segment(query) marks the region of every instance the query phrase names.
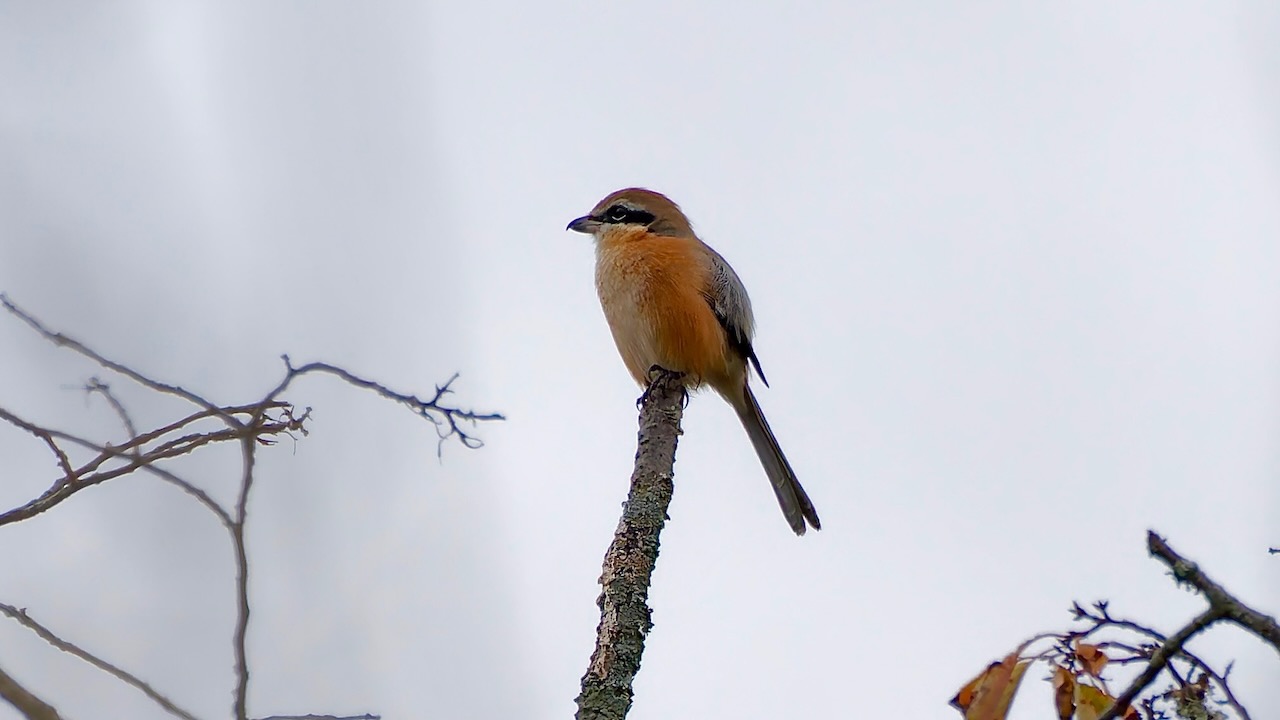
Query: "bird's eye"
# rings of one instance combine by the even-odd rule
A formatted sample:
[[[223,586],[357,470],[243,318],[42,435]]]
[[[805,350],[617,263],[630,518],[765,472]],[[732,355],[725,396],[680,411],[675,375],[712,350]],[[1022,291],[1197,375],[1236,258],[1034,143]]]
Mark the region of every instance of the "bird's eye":
[[[644,210],[637,209],[620,204],[608,207],[604,214],[603,219],[606,223],[648,226],[656,219],[653,214]]]

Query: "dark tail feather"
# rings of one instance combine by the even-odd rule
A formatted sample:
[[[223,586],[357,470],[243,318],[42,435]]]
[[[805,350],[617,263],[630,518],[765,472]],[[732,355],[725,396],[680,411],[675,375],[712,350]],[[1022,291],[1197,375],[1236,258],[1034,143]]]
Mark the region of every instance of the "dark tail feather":
[[[734,403],[735,408],[772,485],[779,504],[787,520],[797,535],[803,535],[806,531],[806,522],[815,529],[822,529],[814,507],[795,475],[767,422],[749,386],[744,386],[744,403]]]

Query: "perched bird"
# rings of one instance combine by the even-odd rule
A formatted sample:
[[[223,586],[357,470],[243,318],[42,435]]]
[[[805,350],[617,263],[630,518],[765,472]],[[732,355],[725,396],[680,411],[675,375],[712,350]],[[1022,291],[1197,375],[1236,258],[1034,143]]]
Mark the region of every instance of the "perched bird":
[[[646,189],[628,188],[609,194],[586,215],[570,222],[566,228],[595,236],[597,291],[615,343],[628,371],[644,387],[653,366],[684,374],[688,388],[709,385],[735,409],[770,480],[781,509],[796,534],[804,535],[807,525],[820,530],[820,520],[772,432],[749,385],[749,364],[768,386],[752,344],[754,322],[750,300],[739,278],[723,257],[697,237],[682,210],[666,196]]]

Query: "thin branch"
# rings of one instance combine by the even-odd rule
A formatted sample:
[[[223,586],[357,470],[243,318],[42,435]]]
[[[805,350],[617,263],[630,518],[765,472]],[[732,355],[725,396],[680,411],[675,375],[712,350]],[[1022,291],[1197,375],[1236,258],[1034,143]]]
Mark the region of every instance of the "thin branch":
[[[4,294],[0,292],[0,305],[55,345],[68,348],[103,367],[132,380],[143,386],[164,394],[172,395],[188,401],[215,413],[220,414],[219,408],[204,398],[181,387],[155,381],[124,365],[103,356],[74,339],[48,329],[38,320],[17,306]]]
[[[26,611],[0,602],[0,612],[17,621],[54,647],[75,656],[141,691],[172,715],[188,720],[195,720],[194,716],[179,707],[144,681],[68,641],[64,640],[29,616]]]
[[[1164,634],[1134,621],[1112,616],[1107,601],[1098,601],[1093,604],[1093,610],[1086,609],[1077,602],[1073,604],[1072,612],[1076,620],[1090,622],[1091,626],[1085,629],[1072,631],[1059,636],[1061,644],[1056,650],[1066,663],[1073,661],[1070,643],[1081,641],[1104,629],[1115,628],[1127,631],[1152,641],[1139,646],[1115,640],[1104,640],[1096,643],[1100,648],[1124,651],[1128,656],[1110,656],[1110,663],[1124,665],[1139,662],[1150,663],[1155,653],[1168,639]],[[1228,682],[1229,669],[1220,675],[1204,660],[1184,647],[1171,656],[1164,667],[1180,687],[1187,684],[1173,660],[1181,660],[1193,670],[1198,670],[1209,677],[1226,696],[1226,703],[1231,706],[1242,720],[1250,720],[1250,715],[1234,694]]]
[[[647,596],[659,551],[659,538],[673,494],[673,469],[685,394],[679,375],[661,371],[643,396],[637,454],[628,498],[612,542],[604,558],[598,604],[601,610],[596,645],[578,695],[576,720],[621,720],[628,712],[633,698],[632,683],[640,667],[645,637],[652,627],[651,612],[647,605]]]
[[[1240,601],[1218,584],[1213,581],[1193,562],[1176,553],[1167,543],[1154,532],[1148,531],[1148,547],[1150,554],[1168,566],[1177,581],[1193,587],[1206,597],[1211,607],[1219,611],[1223,618],[1233,622],[1269,644],[1280,654],[1280,628],[1275,619],[1251,608]]]
[[[30,433],[43,441],[55,455],[59,466],[63,471],[64,475],[57,483],[73,482],[76,476],[68,456],[55,441],[50,431],[44,428],[27,422],[0,407],[0,418],[21,429]]]
[[[56,709],[26,689],[2,669],[0,669],[0,697],[8,702],[28,720],[62,720]]]
[[[251,417],[262,410],[264,403],[253,403],[244,405],[230,406],[199,411],[160,428],[137,435],[128,442],[115,446],[117,449],[128,450],[149,443],[186,426],[207,418],[218,417],[222,419],[243,415],[247,415]],[[285,410],[289,407],[287,403],[279,402],[273,402],[266,406],[270,409]],[[236,420],[231,426],[233,430],[244,428],[244,422]]]
[[[1228,620],[1253,633],[1280,653],[1280,628],[1274,619],[1245,605],[1220,585],[1213,581],[1193,562],[1180,555],[1153,531],[1148,531],[1148,552],[1167,566],[1178,583],[1189,585],[1201,593],[1209,603],[1208,609],[1156,648],[1147,667],[1098,719],[1113,720],[1167,667],[1176,656],[1188,657],[1205,672],[1212,676],[1224,690],[1233,706],[1239,708],[1225,681],[1225,675],[1220,678],[1196,658],[1183,650],[1183,646],[1192,636],[1218,621]],[[1100,609],[1105,617],[1106,613],[1104,604]]]
[[[444,397],[452,393],[452,383],[459,377],[456,373],[441,385],[436,386],[434,395],[429,399],[424,400],[415,395],[396,392],[380,383],[360,377],[342,368],[324,362],[311,362],[299,367],[293,366],[288,355],[282,355],[286,368],[286,375],[266,397],[272,401],[288,388],[294,379],[310,373],[321,373],[333,375],[354,386],[372,391],[385,398],[400,404],[436,425],[439,438],[438,456],[446,439],[456,436],[465,447],[475,449],[484,446],[482,441],[464,431],[460,426],[459,422],[468,422],[475,426],[476,422],[506,420],[505,416],[499,413],[482,413],[446,406],[441,403]]]
[[[145,433],[118,447],[100,446],[100,454],[73,472],[74,482],[59,482],[40,496],[22,506],[0,513],[0,525],[7,525],[48,511],[82,490],[165,460],[184,455],[210,443],[230,441],[252,434],[258,442],[265,442],[265,438],[298,429],[307,415],[294,416],[284,405],[274,401],[267,409],[285,408],[280,418],[250,425],[234,419],[234,415],[248,413],[249,409],[261,410],[263,405],[222,407],[215,414],[204,411],[167,425],[163,429]],[[205,418],[219,413],[236,421],[237,427],[201,434],[188,434],[139,454],[128,451],[144,442],[149,442],[198,419]],[[87,446],[92,444],[56,430],[47,430],[52,437],[67,439]],[[97,470],[106,462],[115,459],[125,460],[124,464],[109,470]],[[188,490],[180,479],[176,484],[199,499],[202,493],[193,487]],[[216,504],[211,501],[205,504],[212,510]],[[0,416],[11,415],[0,408]],[[217,513],[223,519],[225,510]]]
[[[256,444],[252,438],[246,437],[241,440],[243,471],[232,531],[232,538],[236,564],[237,618],[233,636],[233,648],[235,661],[236,683],[233,708],[236,720],[248,720],[247,707],[247,697],[250,672],[247,661],[246,642],[250,610],[248,591],[249,572],[245,536],[249,493],[253,485],[256,454]]]
[[[1192,637],[1222,618],[1216,609],[1211,608],[1197,617],[1155,649],[1146,668],[1115,701],[1112,706],[1097,719],[1100,720],[1115,720],[1137,697],[1182,650],[1183,645]]]
[[[162,480],[175,486],[194,498],[212,512],[224,526],[230,529],[232,521],[229,513],[206,492],[171,472],[152,464],[145,464],[138,468],[156,476]],[[134,457],[134,453],[127,453],[123,450],[109,446],[100,445],[91,441],[59,431],[49,431],[52,435],[88,449],[122,458]]]
[[[95,376],[88,381],[84,388],[85,392],[90,395],[96,392],[104,397],[122,422],[126,431],[128,440],[132,440],[138,436],[137,428],[130,415],[122,403],[115,395],[108,384],[103,382]]]
[[[1126,629],[1149,638],[1158,642],[1165,642],[1166,636],[1152,628],[1140,624],[1134,621],[1109,615],[1109,602],[1104,600],[1093,603],[1094,612],[1087,611],[1076,602],[1073,607],[1072,611],[1077,620],[1088,620],[1094,623],[1094,626],[1084,631],[1079,631],[1068,634],[1072,638],[1083,639],[1093,633],[1106,627],[1116,627]]]
[[[103,394],[124,425],[129,439],[120,445],[102,444],[36,426],[0,409],[0,417],[43,439],[58,458],[64,474],[47,492],[20,507],[0,514],[0,527],[47,511],[81,490],[143,468],[189,494],[215,514],[231,534],[237,572],[237,617],[233,640],[237,682],[232,706],[237,720],[248,720],[247,703],[249,676],[246,641],[250,611],[248,593],[249,571],[245,536],[249,495],[253,485],[256,446],[274,444],[279,434],[305,433],[310,410],[295,416],[293,406],[276,399],[296,378],[312,373],[326,373],[403,405],[435,425],[440,442],[438,455],[446,438],[455,437],[466,447],[476,449],[484,443],[464,430],[460,424],[505,419],[500,413],[479,413],[446,405],[443,401],[457,375],[437,387],[429,400],[398,392],[333,365],[317,362],[294,368],[285,355],[286,375],[261,401],[249,405],[221,407],[182,387],[156,381],[120,363],[110,360],[78,341],[55,332],[0,294],[0,305],[55,345],[66,347],[105,368],[154,391],[191,402],[202,410],[161,428],[140,434],[126,409],[107,384],[94,377],[84,388],[86,392]],[[240,441],[243,458],[243,472],[234,515],[199,488],[155,464],[160,461],[186,455],[204,446],[232,440]],[[57,438],[96,451],[97,455],[77,470],[58,444]],[[174,435],[193,423],[215,416],[228,426],[222,430]],[[72,653],[84,653],[71,645],[49,636],[48,641]],[[327,715],[274,716],[278,718],[339,718]],[[348,716],[350,720],[378,718],[374,715]],[[146,683],[121,677],[142,689]],[[122,464],[106,467],[117,460]]]
[[[367,714],[345,716],[312,714],[300,715],[275,715],[254,719],[257,720],[381,720],[381,715]]]
[[[1228,664],[1226,671],[1220,674],[1213,670],[1207,663],[1197,656],[1183,648],[1181,655],[1193,667],[1209,677],[1225,695],[1227,704],[1231,706],[1239,716],[1240,720],[1252,720],[1246,709],[1238,700],[1231,689],[1228,678],[1232,668],[1232,664]]]

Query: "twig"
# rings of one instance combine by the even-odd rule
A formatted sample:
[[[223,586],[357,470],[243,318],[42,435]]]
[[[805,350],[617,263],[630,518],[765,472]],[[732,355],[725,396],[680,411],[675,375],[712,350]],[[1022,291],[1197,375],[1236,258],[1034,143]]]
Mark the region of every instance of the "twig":
[[[59,467],[63,470],[64,476],[57,482],[72,482],[75,478],[75,474],[68,456],[55,441],[51,433],[48,429],[34,425],[1,408],[0,409],[0,418],[41,439],[51,450],[55,454]]]
[[[141,691],[172,715],[188,720],[195,720],[194,716],[179,707],[144,681],[68,641],[64,640],[29,616],[24,610],[0,602],[0,612],[17,621],[54,647],[75,656]]]
[[[360,377],[342,368],[323,362],[313,362],[297,367],[293,366],[288,355],[283,355],[282,359],[286,367],[286,375],[266,397],[272,401],[288,388],[294,379],[310,373],[321,373],[333,375],[356,387],[371,390],[381,396],[405,406],[415,413],[436,425],[439,438],[437,452],[439,456],[445,440],[455,435],[466,448],[477,449],[483,446],[483,441],[463,431],[458,422],[469,422],[473,425],[478,422],[506,420],[505,416],[499,413],[480,413],[441,405],[441,400],[447,395],[452,393],[452,383],[459,377],[456,373],[441,385],[437,385],[433,397],[425,400],[414,395],[396,392],[380,383]],[[438,414],[443,420],[437,419]]]
[[[2,669],[0,669],[0,697],[7,701],[25,717],[29,720],[61,720],[61,717],[54,708],[26,689]]]
[[[207,493],[188,481],[183,479],[172,472],[152,464],[143,464],[139,469],[152,474],[164,481],[177,487],[194,498],[208,509],[229,529],[232,523],[229,513]],[[89,440],[60,431],[49,430],[52,435],[91,450],[121,458],[132,458],[135,454],[110,446],[100,445]]]
[[[1169,638],[1155,649],[1147,666],[1122,694],[1118,696],[1112,706],[1097,719],[1100,720],[1115,720],[1152,681],[1164,670],[1171,660],[1181,652],[1183,645],[1192,637],[1222,618],[1216,610],[1211,608],[1200,615]]]
[[[673,469],[685,394],[680,376],[662,370],[646,392],[641,414],[637,454],[629,495],[614,537],[604,559],[598,603],[601,613],[596,644],[577,699],[577,720],[622,720],[629,710],[633,698],[632,681],[639,671],[645,636],[653,626],[647,596],[659,550],[659,538],[673,493]]]
[[[345,716],[331,715],[308,714],[304,715],[275,715],[254,719],[257,720],[381,720],[381,715],[367,714]]]
[[[142,454],[126,453],[137,444],[158,438],[156,432],[146,433],[117,448],[106,448],[95,458],[73,472],[75,482],[60,482],[37,498],[19,507],[0,514],[0,526],[19,521],[47,511],[81,490],[121,476],[163,460],[185,455],[207,444],[238,439],[250,434],[259,441],[264,437],[296,430],[301,419],[287,413],[282,417],[272,421],[249,426],[235,419],[234,415],[242,410],[230,407],[216,409],[220,413],[225,411],[227,417],[231,417],[238,427],[201,434],[190,434],[167,442]],[[117,458],[126,460],[125,464],[108,470],[96,471],[103,463]],[[198,413],[168,427],[172,431],[199,416],[209,417],[209,413]],[[48,430],[51,435],[70,439],[70,435]],[[0,417],[11,415],[0,408]],[[267,407],[278,407],[273,403]]]
[[[120,419],[125,428],[129,440],[136,438],[139,434],[130,415],[122,403],[111,390],[110,386],[94,376],[86,384],[84,389],[87,394],[99,393],[103,396]]]
[[[59,347],[66,347],[108,369],[152,390],[181,398],[215,413],[220,413],[219,408],[204,398],[181,387],[155,381],[124,365],[106,358],[74,339],[48,329],[38,320],[17,306],[4,294],[0,292],[0,305],[31,327],[42,336]]]
[[[1246,708],[1238,700],[1231,689],[1228,678],[1232,668],[1232,663],[1228,664],[1226,671],[1220,674],[1213,670],[1207,663],[1197,656],[1183,648],[1181,654],[1193,667],[1209,677],[1223,693],[1227,704],[1235,710],[1240,720],[1252,720]]]

